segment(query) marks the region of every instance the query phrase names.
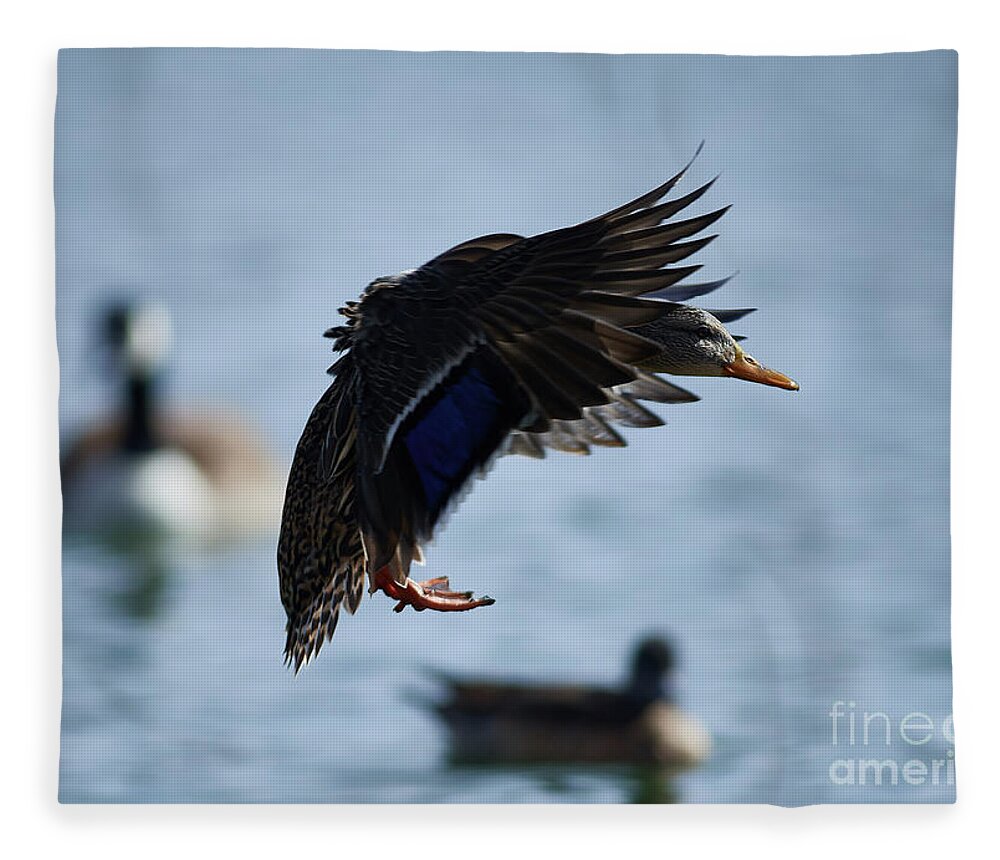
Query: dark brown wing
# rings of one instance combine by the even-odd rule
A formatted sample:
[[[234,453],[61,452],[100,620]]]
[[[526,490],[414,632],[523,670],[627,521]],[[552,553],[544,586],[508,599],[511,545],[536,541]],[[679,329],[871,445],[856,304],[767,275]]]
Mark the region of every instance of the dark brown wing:
[[[711,182],[676,200],[660,202],[681,177],[683,171],[652,191],[591,221],[526,239],[500,233],[460,244],[414,272],[375,282],[351,311],[353,325],[337,332],[358,375],[357,401],[358,505],[370,570],[389,564],[401,581],[419,545],[430,538],[439,519],[474,474],[485,469],[513,431],[548,439],[566,435],[567,425],[583,426],[593,444],[619,444],[609,420],[641,425],[651,418],[631,389],[639,374],[634,365],[656,353],[659,347],[627,329],[659,318],[670,304],[641,298],[647,293],[668,291],[700,267],[662,267],[693,254],[709,240],[685,241],[718,219],[726,209],[672,223],[668,220],[702,196]],[[691,396],[651,376],[639,382],[654,401]]]
[[[591,446],[608,447],[625,447],[626,442],[612,425],[616,424],[629,427],[657,427],[665,422],[638,401],[648,401],[660,403],[685,403],[698,401],[698,396],[653,374],[637,371],[636,380],[607,390],[608,404],[585,408],[581,420],[553,421],[548,431],[543,432],[513,431],[509,438],[507,453],[523,455],[538,459],[544,458],[546,448],[582,455],[589,455]]]

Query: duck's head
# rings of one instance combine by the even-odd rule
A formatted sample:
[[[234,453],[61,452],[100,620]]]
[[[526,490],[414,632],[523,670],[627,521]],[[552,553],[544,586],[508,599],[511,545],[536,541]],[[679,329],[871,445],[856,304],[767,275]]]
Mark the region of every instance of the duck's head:
[[[165,367],[172,342],[172,328],[169,314],[165,307],[157,304],[137,305],[118,303],[108,307],[104,314],[101,330],[101,340],[108,350],[115,367],[125,371],[128,377],[153,377]]]
[[[768,369],[744,351],[720,320],[709,311],[681,304],[673,304],[670,310],[653,322],[636,327],[637,333],[657,343],[662,352],[640,365],[647,370],[687,376],[727,376],[790,390],[798,390],[798,384],[780,372]],[[726,319],[737,319],[750,311],[731,311]]]
[[[631,695],[649,701],[663,697],[666,693],[665,678],[676,666],[674,650],[665,639],[657,637],[644,640],[636,648],[633,655],[628,688]]]

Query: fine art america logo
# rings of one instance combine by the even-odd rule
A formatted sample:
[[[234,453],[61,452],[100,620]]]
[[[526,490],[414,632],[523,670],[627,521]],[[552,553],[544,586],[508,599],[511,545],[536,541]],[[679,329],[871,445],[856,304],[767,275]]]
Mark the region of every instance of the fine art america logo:
[[[844,755],[831,761],[828,772],[830,781],[835,785],[886,786],[908,785],[915,786],[953,786],[955,778],[953,721],[950,715],[936,722],[927,714],[913,711],[896,720],[883,711],[858,710],[855,701],[834,701],[828,715],[832,728],[831,743]],[[938,741],[930,748],[922,749],[933,740]],[[942,740],[947,746],[946,752],[941,753]]]

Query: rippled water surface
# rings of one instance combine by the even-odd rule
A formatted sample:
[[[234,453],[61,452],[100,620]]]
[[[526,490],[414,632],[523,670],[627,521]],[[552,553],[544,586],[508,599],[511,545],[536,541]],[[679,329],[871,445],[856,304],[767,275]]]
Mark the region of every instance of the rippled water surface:
[[[61,55],[57,151],[59,331],[62,429],[67,440],[112,398],[93,355],[93,321],[109,294],[159,298],[173,313],[176,343],[165,395],[172,403],[235,407],[261,428],[286,466],[310,408],[324,389],[329,343],[318,336],[372,277],[412,267],[467,237],[495,231],[537,232],[595,215],[663,180],[707,140],[685,189],[721,172],[703,206],[735,204],[699,259],[708,278],[741,272],[708,306],[761,308],[734,327],[757,357],[799,379],[799,394],[715,379],[688,380],[702,402],[662,408],[668,427],[628,432],[629,448],[536,462],[507,457],[469,497],[429,551],[427,571],[497,598],[496,606],[467,614],[395,613],[381,594],[344,620],[319,661],[296,679],[282,667],[283,621],[273,560],[276,535],[214,551],[114,552],[74,539],[64,551],[64,704],[60,794],[63,801],[620,802],[643,796],[642,777],[621,769],[451,767],[442,731],[425,709],[432,667],[492,676],[616,683],[634,640],[651,631],[669,631],[682,652],[680,700],[709,726],[716,742],[710,762],[678,779],[665,797],[698,802],[942,801],[953,799],[950,728],[948,481],[948,402],[955,58],[948,53],[831,59],[198,51],[70,52]],[[924,783],[844,784],[851,762],[870,758],[926,762]],[[926,744],[906,744],[898,724],[915,711],[934,722]],[[933,760],[949,762],[932,785]]]

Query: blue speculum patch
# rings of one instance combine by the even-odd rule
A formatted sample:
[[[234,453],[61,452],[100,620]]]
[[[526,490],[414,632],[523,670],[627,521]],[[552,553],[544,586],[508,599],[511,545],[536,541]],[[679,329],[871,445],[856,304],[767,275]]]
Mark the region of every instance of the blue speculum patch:
[[[422,484],[429,508],[435,511],[442,506],[482,456],[482,448],[493,432],[502,404],[492,388],[476,367],[472,367],[446,385],[439,398],[405,436],[405,442]]]

